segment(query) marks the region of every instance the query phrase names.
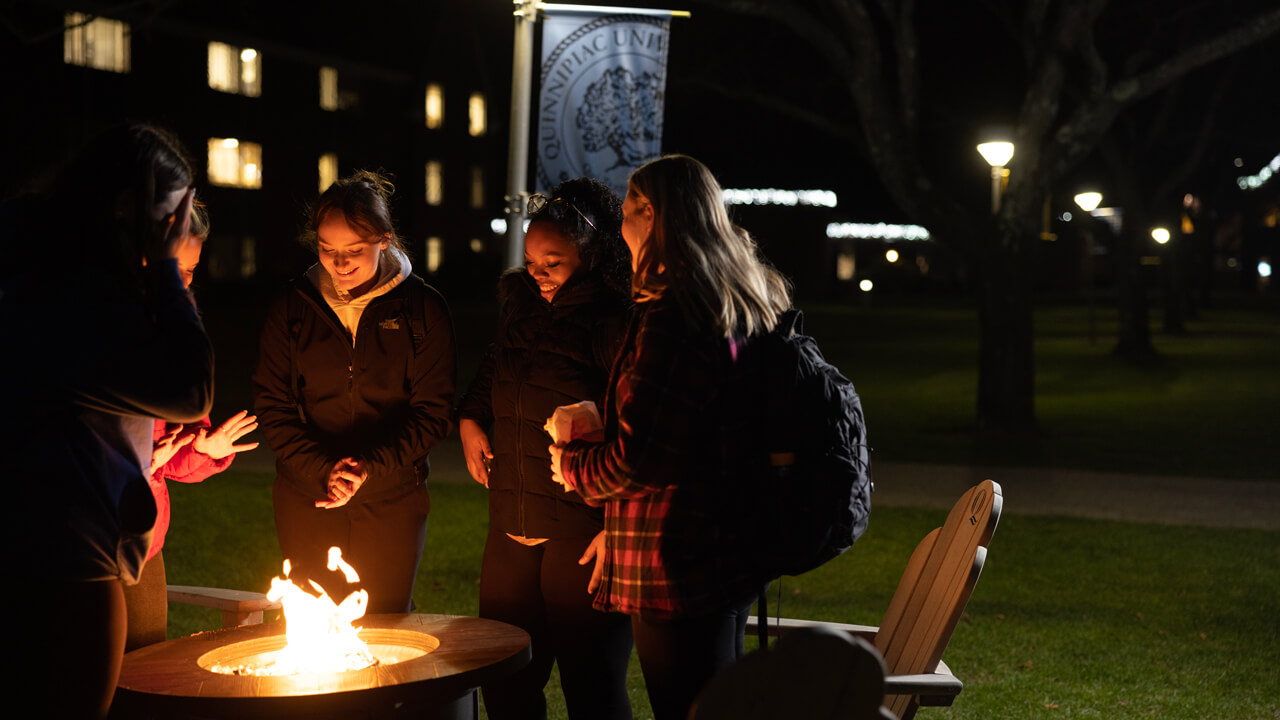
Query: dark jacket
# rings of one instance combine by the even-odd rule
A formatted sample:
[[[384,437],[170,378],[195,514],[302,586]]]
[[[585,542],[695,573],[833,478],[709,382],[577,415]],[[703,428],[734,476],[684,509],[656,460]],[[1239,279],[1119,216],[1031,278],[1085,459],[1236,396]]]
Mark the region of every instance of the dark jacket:
[[[604,505],[608,544],[603,578],[594,601],[598,609],[659,618],[696,616],[721,611],[758,593],[759,536],[751,520],[768,469],[761,367],[754,338],[729,340],[687,325],[685,313],[670,297],[637,304],[611,377],[611,386],[604,410],[605,443],[574,441],[567,445],[561,465],[566,481],[594,505]]]
[[[278,480],[309,498],[324,499],[328,476],[335,463],[347,455],[366,461],[370,476],[351,501],[355,505],[395,496],[423,482],[429,472],[428,453],[450,431],[456,360],[452,322],[442,296],[416,276],[410,274],[401,284],[371,302],[360,317],[355,343],[313,284],[304,278],[296,282],[271,309],[261,336],[258,365],[254,375],[255,409],[265,436],[277,459]]]
[[[497,336],[459,408],[459,416],[492,426],[491,441],[494,457],[489,477],[491,525],[506,533],[537,538],[568,537],[597,533],[602,526],[602,511],[588,507],[577,493],[567,493],[551,480],[548,447],[551,441],[543,426],[556,407],[591,399],[601,407],[611,365],[622,342],[628,301],[594,276],[575,276],[547,303],[540,295],[529,273],[516,269],[505,274],[498,284],[503,308]]]
[[[144,294],[100,259],[73,252],[51,264],[11,263],[0,269],[0,329],[6,342],[0,361],[4,379],[2,406],[20,420],[10,423],[0,443],[12,479],[1,519],[4,546],[18,566],[11,572],[20,586],[32,579],[136,581],[152,539],[157,507],[147,484],[155,417],[175,422],[195,421],[209,413],[213,394],[213,350],[188,292],[184,289],[175,259],[142,270],[140,278],[150,289]],[[7,250],[44,244],[59,248],[76,247],[74,232],[51,220],[66,210],[61,203],[34,198],[0,208],[0,246]],[[105,232],[89,238],[107,245]]]

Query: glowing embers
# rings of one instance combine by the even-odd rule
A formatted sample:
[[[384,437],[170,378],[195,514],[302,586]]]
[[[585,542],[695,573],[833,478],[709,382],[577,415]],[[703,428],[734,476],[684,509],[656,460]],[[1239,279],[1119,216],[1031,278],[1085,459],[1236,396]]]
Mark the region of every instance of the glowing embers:
[[[205,654],[198,660],[199,666],[216,673],[239,675],[290,675],[303,672],[329,673],[363,669],[379,664],[394,663],[423,655],[431,649],[378,643],[378,637],[361,638],[361,628],[353,624],[365,615],[369,595],[363,590],[352,592],[339,604],[334,603],[322,587],[313,581],[307,581],[319,595],[313,595],[289,580],[291,565],[287,558],[283,565],[284,578],[273,578],[268,599],[282,601],[286,626],[285,635],[233,644]],[[355,569],[342,560],[340,548],[331,547],[328,556],[328,570],[342,572],[349,584],[360,581]],[[366,640],[374,642],[378,652],[373,651]]]

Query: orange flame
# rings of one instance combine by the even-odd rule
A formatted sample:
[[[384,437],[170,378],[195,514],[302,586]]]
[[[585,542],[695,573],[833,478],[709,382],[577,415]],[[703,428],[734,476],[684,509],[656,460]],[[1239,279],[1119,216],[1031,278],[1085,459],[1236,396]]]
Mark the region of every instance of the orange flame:
[[[272,676],[304,672],[339,672],[369,667],[377,662],[365,642],[358,637],[360,629],[353,622],[364,616],[369,596],[365,590],[352,591],[340,604],[335,604],[322,587],[313,581],[309,581],[319,596],[310,594],[287,579],[292,568],[287,558],[283,563],[284,578],[273,578],[268,599],[282,601],[286,624],[287,647],[281,650],[269,672]],[[355,570],[342,559],[340,549],[336,546],[329,549],[327,566],[330,571],[341,570],[349,583],[358,582],[359,578]]]

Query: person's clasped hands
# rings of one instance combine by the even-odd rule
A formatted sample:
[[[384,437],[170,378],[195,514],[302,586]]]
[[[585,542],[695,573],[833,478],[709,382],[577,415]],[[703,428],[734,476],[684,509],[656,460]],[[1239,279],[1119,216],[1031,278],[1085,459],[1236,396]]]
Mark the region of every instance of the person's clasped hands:
[[[327,484],[327,495],[325,499],[316,501],[315,506],[319,508],[332,509],[346,505],[368,478],[368,471],[363,461],[352,457],[345,457],[336,462],[330,473]]]

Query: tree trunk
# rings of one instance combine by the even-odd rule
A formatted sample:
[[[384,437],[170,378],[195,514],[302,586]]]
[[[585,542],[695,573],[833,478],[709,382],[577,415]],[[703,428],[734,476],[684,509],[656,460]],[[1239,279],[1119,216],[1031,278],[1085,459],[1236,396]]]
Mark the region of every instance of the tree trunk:
[[[1033,319],[1026,234],[1001,221],[987,238],[980,241],[981,250],[976,268],[980,330],[980,348],[976,421],[978,431],[1008,434],[1026,434],[1036,432],[1034,393]]]
[[[1154,358],[1157,353],[1151,342],[1148,297],[1144,269],[1141,263],[1144,248],[1151,242],[1149,231],[1151,225],[1139,179],[1123,157],[1113,149],[1103,154],[1111,168],[1118,193],[1119,203],[1124,209],[1115,258],[1115,271],[1118,315],[1117,342],[1112,354],[1122,358],[1138,361]]]
[[[1126,216],[1119,236],[1115,270],[1118,313],[1117,342],[1112,354],[1120,357],[1133,360],[1144,360],[1156,357],[1156,352],[1150,338],[1148,297],[1141,259],[1141,247],[1145,240],[1143,214],[1134,212],[1132,216]]]
[[[1185,291],[1183,256],[1190,238],[1180,233],[1175,233],[1163,256],[1161,269],[1164,281],[1163,294],[1164,303],[1163,332],[1167,334],[1180,335],[1187,333],[1185,323],[1187,303]]]

